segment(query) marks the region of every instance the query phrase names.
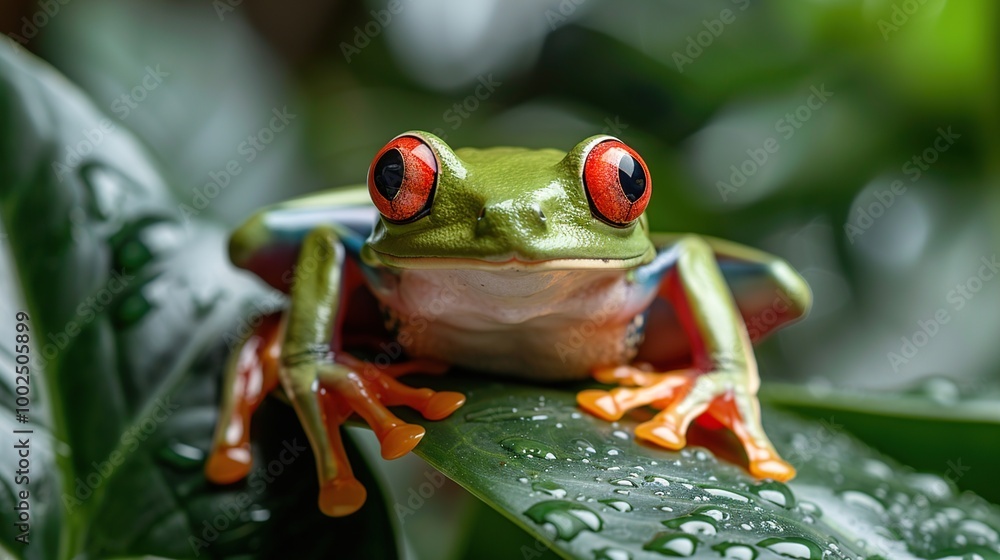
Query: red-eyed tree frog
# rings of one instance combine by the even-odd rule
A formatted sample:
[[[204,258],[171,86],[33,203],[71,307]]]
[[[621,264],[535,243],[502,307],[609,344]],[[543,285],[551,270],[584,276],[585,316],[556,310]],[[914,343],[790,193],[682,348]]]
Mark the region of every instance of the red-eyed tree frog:
[[[402,405],[418,410],[428,421],[446,418],[465,402],[462,394],[407,387],[396,377],[409,372],[440,372],[452,365],[499,375],[554,381],[594,379],[620,388],[580,391],[576,400],[585,411],[611,422],[635,407],[652,406],[660,412],[635,428],[636,437],[671,450],[684,448],[689,425],[697,418],[732,430],[745,447],[750,474],[784,481],[794,476],[794,468],[780,458],[762,428],[757,397],[759,378],[752,344],[780,327],[804,316],[812,303],[809,285],[783,260],[741,245],[694,234],[651,234],[644,212],[653,190],[649,170],[639,154],[620,140],[606,135],[590,137],[569,150],[508,148],[453,149],[433,134],[416,131],[394,137],[372,160],[366,186],[328,191],[265,208],[232,233],[229,250],[232,261],[288,295],[288,309],[268,316],[231,356],[225,376],[220,417],[205,473],[213,482],[230,483],[246,477],[251,467],[249,423],[261,400],[279,385],[297,413],[315,453],[322,512],[332,516],[350,515],[365,503],[366,490],[353,476],[341,441],[340,425],[355,412],[371,426],[381,443],[382,457],[392,460],[414,449],[425,430],[400,420],[386,407]],[[363,361],[350,351],[365,346],[376,356]]]

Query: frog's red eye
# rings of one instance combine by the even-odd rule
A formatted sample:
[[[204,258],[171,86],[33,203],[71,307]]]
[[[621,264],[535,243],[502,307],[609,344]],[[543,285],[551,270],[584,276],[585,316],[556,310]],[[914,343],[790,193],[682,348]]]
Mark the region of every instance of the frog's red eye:
[[[385,219],[394,223],[403,223],[415,220],[427,214],[430,210],[438,173],[438,165],[433,150],[422,140],[414,136],[401,136],[390,141],[375,157],[368,173],[368,186],[371,199]]]
[[[629,225],[639,217],[646,208],[651,192],[651,184],[647,167],[638,154],[619,140],[609,139],[599,143],[592,147],[586,158],[583,171],[583,181],[592,212],[596,217],[614,226],[623,227]]]

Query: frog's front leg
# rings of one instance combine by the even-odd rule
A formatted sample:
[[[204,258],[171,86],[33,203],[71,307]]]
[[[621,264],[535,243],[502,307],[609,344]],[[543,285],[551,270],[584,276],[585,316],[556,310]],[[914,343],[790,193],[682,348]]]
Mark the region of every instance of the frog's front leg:
[[[784,480],[792,478],[796,470],[780,458],[762,428],[756,394],[760,383],[751,340],[732,293],[718,265],[713,247],[703,238],[689,236],[679,239],[671,250],[674,254],[659,280],[659,295],[670,301],[690,343],[693,361],[691,369],[668,372],[647,372],[628,365],[596,371],[594,376],[601,381],[617,381],[634,387],[616,389],[610,392],[595,390],[580,392],[577,400],[588,411],[607,420],[617,420],[628,410],[640,406],[651,405],[662,410],[653,418],[635,428],[637,437],[670,449],[680,449],[686,445],[686,433],[692,421],[706,413],[734,432],[746,449],[750,472],[756,476]]]
[[[295,410],[314,451],[320,486],[319,504],[322,511],[331,516],[347,515],[362,507],[367,493],[353,475],[341,441],[340,425],[355,412],[371,426],[381,442],[382,456],[388,460],[407,454],[425,433],[422,427],[403,422],[389,411],[386,406],[405,405],[418,410],[426,418],[433,420],[445,418],[465,402],[461,394],[410,388],[395,380],[394,376],[425,367],[432,370],[440,368],[425,362],[413,362],[377,368],[344,352],[340,345],[340,333],[335,331],[343,322],[342,310],[346,308],[344,284],[345,249],[333,227],[317,227],[303,241],[290,291],[291,305],[285,316],[277,378]],[[223,431],[236,426],[245,431],[245,418],[238,415]],[[231,401],[227,409],[244,410],[246,403]],[[249,457],[232,472],[247,472]],[[234,398],[238,401],[244,394],[236,389]],[[224,448],[212,456],[225,458]],[[207,467],[211,477],[212,461]]]
[[[344,353],[333,330],[340,322],[339,310],[343,307],[341,288],[345,251],[333,229],[320,226],[307,236],[303,245],[291,291],[291,303],[282,351],[281,383],[296,410],[315,452],[320,485],[320,507],[327,515],[340,516],[355,512],[364,503],[365,491],[351,473],[340,437],[339,426],[353,413],[357,413],[372,427],[380,441],[383,459],[393,459],[407,454],[425,433],[422,427],[405,423],[391,413],[385,405],[405,404],[421,412],[426,419],[445,418],[464,403],[464,396],[454,393],[410,388],[396,381],[390,374],[363,367],[360,361]]]

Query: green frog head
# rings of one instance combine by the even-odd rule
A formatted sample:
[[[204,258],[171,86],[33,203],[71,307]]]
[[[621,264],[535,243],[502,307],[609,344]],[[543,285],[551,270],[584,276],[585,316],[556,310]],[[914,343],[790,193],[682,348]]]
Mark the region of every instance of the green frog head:
[[[443,140],[427,132],[411,131],[394,138],[375,156],[368,175],[369,193],[381,216],[365,247],[365,258],[398,268],[630,268],[649,261],[654,254],[644,210],[652,193],[648,169],[636,152],[614,137],[599,134],[583,141],[569,151],[500,147],[485,149],[464,148],[452,150]]]

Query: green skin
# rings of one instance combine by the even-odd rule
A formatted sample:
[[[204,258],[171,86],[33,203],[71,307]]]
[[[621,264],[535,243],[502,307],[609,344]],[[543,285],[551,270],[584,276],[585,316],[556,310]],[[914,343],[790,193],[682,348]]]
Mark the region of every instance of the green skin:
[[[770,305],[775,293],[782,299],[783,325],[806,315],[812,297],[806,282],[781,259],[734,243],[688,234],[650,234],[645,214],[628,227],[614,227],[594,217],[582,181],[583,162],[589,149],[609,136],[590,137],[568,152],[514,148],[452,149],[438,137],[422,132],[408,132],[423,139],[435,152],[440,170],[431,213],[410,223],[398,224],[380,219],[354,256],[370,270],[402,277],[405,270],[503,270],[526,274],[557,270],[620,271],[630,280],[669,250],[673,256],[653,288],[657,296],[684,312],[689,321],[675,324],[676,332],[646,333],[646,337],[685,337],[701,349],[694,357],[697,374],[685,373],[689,389],[654,426],[637,429],[636,435],[670,448],[683,447],[687,424],[720,397],[729,396],[742,422],[732,427],[747,448],[751,472],[762,477],[789,478],[760,425],[756,397],[759,380],[751,343],[771,331],[749,334],[744,320]],[[358,235],[336,224],[304,222],[298,270],[290,289],[290,302],[282,341],[280,383],[298,413],[316,453],[317,465],[324,493],[348,491],[332,483],[344,469],[329,441],[328,427],[315,391],[317,383],[334,388],[352,373],[350,367],[333,360],[329,349],[340,302],[339,288],[347,255],[345,238]],[[246,266],[255,254],[274,243],[273,219],[307,209],[358,204],[368,192],[357,189],[318,194],[266,208],[233,233],[230,254],[237,265]],[[613,418],[644,400],[642,387],[590,394],[589,400],[602,403],[586,408],[599,416]],[[753,277],[738,286],[729,284],[718,263],[740,263],[753,268]],[[222,412],[235,406],[228,396]]]

